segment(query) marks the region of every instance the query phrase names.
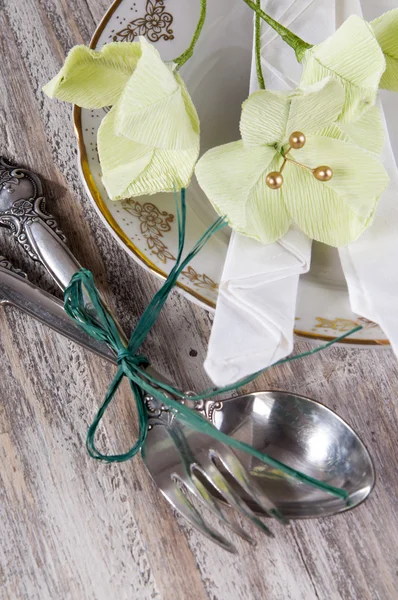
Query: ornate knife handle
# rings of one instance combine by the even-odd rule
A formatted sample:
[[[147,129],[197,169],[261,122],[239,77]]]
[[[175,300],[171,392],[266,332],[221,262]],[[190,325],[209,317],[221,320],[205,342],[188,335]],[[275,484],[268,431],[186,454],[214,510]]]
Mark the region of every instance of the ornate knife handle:
[[[16,240],[34,261],[40,262],[47,270],[56,283],[63,289],[67,286],[73,274],[80,269],[80,265],[69,250],[65,243],[66,239],[53,216],[45,210],[45,199],[42,194],[42,185],[40,179],[31,171],[8,163],[4,158],[0,158],[0,225],[9,229]]]

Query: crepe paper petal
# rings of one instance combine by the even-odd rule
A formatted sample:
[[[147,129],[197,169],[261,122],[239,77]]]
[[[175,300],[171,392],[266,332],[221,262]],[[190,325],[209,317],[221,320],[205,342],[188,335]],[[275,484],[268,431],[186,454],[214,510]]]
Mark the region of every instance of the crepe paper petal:
[[[246,215],[246,205],[260,178],[265,177],[265,173],[269,172],[269,166],[275,157],[276,149],[265,146],[246,148],[241,140],[214,148],[205,153],[196,165],[195,172],[199,184],[220,216],[226,216],[231,226],[235,229],[245,229]]]
[[[363,149],[378,155],[380,155],[383,149],[385,140],[385,130],[380,111],[377,105],[366,111],[356,122],[340,123],[339,125],[350,141]]]
[[[309,136],[305,147],[297,151],[291,151],[291,157],[313,168],[319,165],[319,157],[322,157],[322,164],[328,165],[333,171],[333,178],[328,182],[321,182],[315,179],[311,172],[291,163],[284,170],[285,182],[283,188],[283,196],[289,213],[293,219],[306,234],[316,240],[335,246],[344,245],[355,240],[370,222],[378,199],[388,185],[389,179],[384,167],[373,156],[350,143],[316,136]]]
[[[384,146],[385,136],[385,130],[381,116],[380,109],[376,106],[372,107],[356,121],[351,123],[345,123],[337,122],[325,128],[314,133],[313,135],[332,138],[343,141],[352,143],[378,157],[379,157]]]
[[[394,91],[398,91],[398,8],[384,14],[370,23],[377,40],[380,45],[385,57],[387,66],[380,83],[380,87]]]
[[[253,92],[242,105],[242,111],[240,125],[241,136],[246,147],[252,147],[267,144],[274,144],[278,141],[281,141],[285,133],[286,123],[288,117],[289,103],[289,94],[281,92],[277,92],[264,90]]]
[[[49,82],[43,87],[43,91],[50,97],[74,103],[83,108],[99,108],[113,105],[119,98],[124,87],[133,73],[141,54],[141,45],[136,42],[120,44],[116,42],[107,44],[99,51],[92,50],[82,45],[71,49],[60,72]]]
[[[154,148],[147,145],[138,143],[115,133],[115,119],[118,107],[117,103],[102,121],[98,133],[98,149],[103,177],[103,182],[109,196],[114,201],[130,197],[159,192],[171,191],[188,186],[192,175],[199,151],[199,146],[186,150],[169,150]]]
[[[155,47],[147,42],[145,38],[141,38],[142,55],[133,74],[127,83],[121,96],[116,121],[116,132],[130,139],[153,147],[174,150],[185,150],[190,149],[198,144],[199,134],[199,120],[191,100],[180,77],[173,72],[173,65],[168,65],[164,63]]]
[[[245,208],[246,210],[246,222],[244,228],[236,228],[237,231],[255,239],[264,244],[270,244],[282,238],[287,232],[291,224],[292,220],[286,208],[283,198],[283,193],[282,188],[275,190],[269,188],[266,184],[266,173],[259,180],[249,195]],[[281,165],[281,159],[279,156],[267,167],[267,172],[278,171]]]
[[[337,194],[323,183],[316,180],[311,173],[295,165],[291,165],[292,169],[286,169],[283,194],[289,213],[293,220],[308,237],[335,247],[343,246],[358,238],[370,223],[373,213],[370,214],[368,219],[363,219],[354,214],[347,205],[342,197]],[[313,198],[312,202],[308,203],[308,198]],[[322,190],[321,186],[325,186]]]
[[[375,157],[350,143],[323,137],[308,136],[305,147],[297,151],[291,151],[290,155],[296,160],[313,168],[319,166],[320,156],[323,165],[328,165],[333,171],[333,178],[328,182],[320,182],[324,186],[330,188],[343,197],[354,213],[361,217],[367,217],[369,213],[369,200],[373,206],[373,198],[380,197],[390,181],[383,165]],[[308,200],[316,202],[316,198]]]
[[[98,131],[98,150],[102,172],[102,177],[103,183],[111,199],[115,200],[125,197],[129,197],[128,195],[122,196],[129,187],[149,164],[153,156],[153,149],[145,145],[135,143],[123,136],[117,136],[115,133],[115,121],[117,106],[116,104],[105,117],[102,121]]]
[[[295,131],[303,132],[307,135],[329,125],[337,120],[342,111],[345,99],[344,90],[341,84],[335,79],[329,77],[306,89],[298,90],[292,97],[286,131],[288,136]]]
[[[344,108],[340,120],[345,122],[355,120],[375,103],[380,80],[386,68],[386,62],[382,51],[369,24],[359,17],[354,15],[347,19],[341,27],[330,37],[320,44],[308,50],[305,54],[303,60],[303,72],[300,86],[313,84],[328,76],[332,76],[338,79],[345,89],[346,98]]]

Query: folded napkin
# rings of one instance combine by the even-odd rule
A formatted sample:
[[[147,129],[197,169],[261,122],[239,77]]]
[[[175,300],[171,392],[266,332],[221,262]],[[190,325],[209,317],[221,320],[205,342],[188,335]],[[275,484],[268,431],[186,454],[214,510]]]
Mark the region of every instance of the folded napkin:
[[[311,250],[311,242],[299,229],[292,228],[280,241],[266,246],[239,234],[232,234],[220,286],[215,316],[204,367],[215,384],[219,386],[227,385],[259,370],[290,354],[293,348],[293,334],[299,275],[309,270]],[[330,0],[271,0],[262,4],[263,9],[287,26],[304,39],[317,43],[333,33],[335,28],[334,18],[330,21]],[[271,28],[264,26],[262,30],[262,64],[266,88],[285,90],[297,87],[301,74],[301,66],[297,63],[294,53]],[[254,59],[251,74],[251,91],[257,90],[257,80]],[[321,34],[317,31],[321,24]]]
[[[398,170],[388,134],[388,129],[386,124],[386,141],[382,160],[391,180],[389,187],[380,200],[372,226],[364,232],[358,240],[338,250],[349,291],[351,306],[354,312],[379,324],[390,341],[395,352],[398,356],[398,278],[396,265],[398,256]],[[343,20],[350,14],[355,12],[369,21],[383,12],[396,8],[396,0],[383,0],[382,6],[372,0],[339,0],[345,10],[341,10],[338,16]],[[388,113],[388,125],[392,132],[397,129],[396,96],[386,93],[382,103],[390,103],[396,108],[393,113],[390,106],[386,106]]]

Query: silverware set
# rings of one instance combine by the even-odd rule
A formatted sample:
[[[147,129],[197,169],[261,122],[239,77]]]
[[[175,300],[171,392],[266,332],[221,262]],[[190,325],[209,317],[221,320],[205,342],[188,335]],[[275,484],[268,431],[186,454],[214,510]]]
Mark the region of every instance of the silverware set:
[[[348,510],[343,500],[290,477],[243,453],[233,451],[226,445],[205,434],[192,430],[176,419],[173,413],[148,394],[145,399],[149,419],[149,431],[142,453],[142,457],[152,477],[169,503],[193,526],[226,550],[236,552],[235,546],[206,520],[190,499],[190,495],[202,504],[234,533],[251,543],[253,539],[229,514],[231,508],[248,519],[265,534],[273,535],[259,516],[271,517],[286,525],[288,519],[326,516]],[[374,468],[367,450],[355,432],[333,412],[311,399],[282,392],[258,392],[221,401],[190,401],[191,392],[185,395],[184,403],[200,413],[221,431],[249,444],[277,460],[335,487],[343,487],[349,492],[349,507],[356,506],[368,496],[374,484]],[[41,182],[34,173],[7,163],[4,159],[0,159],[0,225],[7,227],[32,260],[42,264],[63,291],[80,265],[66,245],[65,237],[52,216],[46,211]],[[89,336],[66,315],[62,302],[33,284],[4,257],[0,257],[0,303],[13,305],[97,354],[116,363],[116,358],[111,349]],[[151,376],[165,380],[150,366]]]

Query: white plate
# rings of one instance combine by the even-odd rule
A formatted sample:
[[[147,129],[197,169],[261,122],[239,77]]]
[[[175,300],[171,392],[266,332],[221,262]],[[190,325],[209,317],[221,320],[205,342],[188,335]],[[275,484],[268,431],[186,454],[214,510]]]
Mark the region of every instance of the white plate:
[[[242,0],[219,0],[209,3],[206,23],[193,58],[180,70],[198,111],[201,123],[201,151],[239,138],[238,126],[241,104],[248,94],[251,58],[252,34],[252,13]],[[118,241],[144,268],[164,278],[173,266],[178,246],[174,194],[161,194],[113,203],[108,197],[102,184],[96,141],[97,131],[105,110],[87,110],[74,107],[74,119],[79,147],[79,157],[82,175],[88,191],[103,221]],[[351,312],[347,290],[336,250],[315,243],[310,273],[300,279],[295,334],[318,340],[330,340],[360,324],[367,326],[344,342],[352,344],[379,346],[388,345],[388,341],[378,326],[366,322]],[[98,48],[112,41],[133,41],[143,34],[155,44],[165,60],[172,60],[188,46],[199,15],[199,2],[176,0],[116,0],[99,25],[92,39],[91,48]],[[229,232],[222,230],[211,239],[182,275],[178,287],[189,299],[210,310],[214,310],[218,288],[228,246]],[[216,216],[210,204],[194,180],[187,191],[187,249],[193,246]]]

